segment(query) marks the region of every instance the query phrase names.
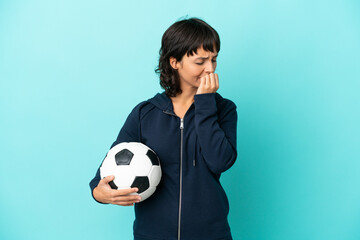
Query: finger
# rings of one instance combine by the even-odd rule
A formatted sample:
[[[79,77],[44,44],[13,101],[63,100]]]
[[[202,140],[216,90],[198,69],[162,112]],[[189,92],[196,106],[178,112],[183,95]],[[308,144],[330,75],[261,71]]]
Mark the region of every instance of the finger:
[[[207,75],[205,77],[205,87],[208,88],[210,87],[210,77],[211,76]]]
[[[141,196],[137,195],[129,195],[131,196],[126,196],[114,197],[112,198],[113,202],[120,202],[122,201],[127,202],[135,202],[141,200]]]
[[[215,73],[214,76],[215,74],[215,80],[216,90],[220,89],[219,88],[219,79],[218,74]]]
[[[135,204],[133,203],[128,203],[130,204],[122,203],[115,203],[116,205],[123,206],[132,206]]]
[[[115,176],[114,175],[110,175],[102,179],[101,178],[101,182],[104,184],[107,184],[112,181],[114,180]]]
[[[200,83],[199,88],[203,88],[205,84],[206,79],[204,78],[206,77],[201,77],[200,79]]]
[[[124,205],[124,204],[128,205],[140,202],[140,200],[135,200],[137,201],[113,201],[112,204],[119,204]]]
[[[129,195],[129,194],[138,192],[138,188],[129,188],[127,189],[122,189],[114,190],[113,193],[113,197],[123,196],[124,195]]]
[[[205,79],[206,78],[202,77],[200,79],[200,84],[197,90],[196,94],[200,94],[204,91],[203,90],[205,83]]]
[[[120,203],[129,204],[133,203],[137,203],[141,201],[141,196],[137,195],[135,196],[125,196],[114,198],[112,198],[112,202],[116,204]]]
[[[134,206],[133,202],[132,204],[125,204],[121,206]]]
[[[213,90],[217,90],[215,89],[216,87],[215,78],[214,73],[210,73],[209,75],[210,81],[210,88]]]

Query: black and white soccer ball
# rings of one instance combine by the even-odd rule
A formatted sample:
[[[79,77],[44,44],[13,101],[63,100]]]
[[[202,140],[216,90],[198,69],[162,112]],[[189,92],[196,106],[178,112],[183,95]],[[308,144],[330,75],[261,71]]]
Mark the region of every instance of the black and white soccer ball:
[[[108,182],[112,189],[124,189],[136,187],[140,190],[136,194],[141,195],[141,201],[143,201],[149,197],[155,192],[156,188],[160,181],[162,175],[160,162],[155,152],[145,145],[138,142],[125,142],[118,144],[111,148],[104,159],[100,168],[100,176],[102,179],[110,175],[115,175],[114,181]]]

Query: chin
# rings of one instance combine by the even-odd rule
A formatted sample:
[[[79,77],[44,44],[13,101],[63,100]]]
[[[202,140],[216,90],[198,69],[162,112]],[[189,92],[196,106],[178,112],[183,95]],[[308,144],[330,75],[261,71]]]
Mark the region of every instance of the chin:
[[[195,84],[198,86],[200,86],[201,80],[201,78],[200,77],[196,79]]]
[[[193,84],[194,88],[199,88],[200,84],[200,81],[197,81],[194,85]]]

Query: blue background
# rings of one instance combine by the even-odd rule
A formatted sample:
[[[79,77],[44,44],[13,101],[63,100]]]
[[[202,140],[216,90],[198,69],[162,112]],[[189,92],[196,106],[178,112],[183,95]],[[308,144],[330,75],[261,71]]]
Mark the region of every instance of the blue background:
[[[15,1],[1,0],[0,5],[0,179],[0,239],[132,239],[133,208],[98,204],[92,199],[88,184],[132,108],[138,103],[161,91],[155,72],[162,34],[174,22],[185,16],[202,18],[218,31],[221,41],[217,72],[220,80],[219,93],[235,102],[238,108],[238,161],[221,179],[229,198],[231,208],[229,217],[234,239],[263,240],[353,240],[360,239],[360,140],[359,114],[360,60],[360,2],[355,0],[335,1],[316,0],[296,1],[275,0],[271,1],[250,0],[228,1],[111,1],[47,1],[43,0]]]

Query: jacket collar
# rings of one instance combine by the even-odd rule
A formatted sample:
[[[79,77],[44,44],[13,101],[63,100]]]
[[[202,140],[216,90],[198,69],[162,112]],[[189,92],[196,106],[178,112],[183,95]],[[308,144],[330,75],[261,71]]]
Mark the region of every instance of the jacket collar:
[[[172,101],[171,100],[164,92],[161,93],[157,93],[154,97],[149,99],[148,101],[158,108],[165,112],[171,113],[174,114]],[[220,94],[216,92],[215,94],[215,98],[217,103],[221,101],[223,99],[221,95]]]

